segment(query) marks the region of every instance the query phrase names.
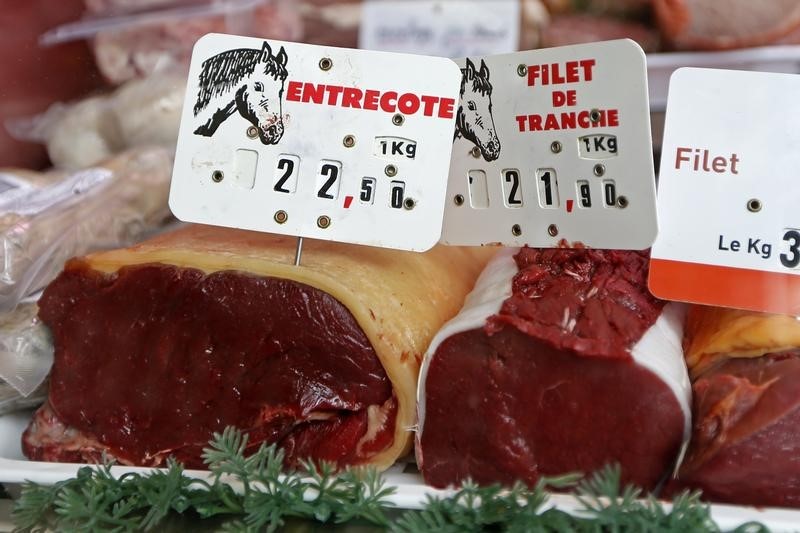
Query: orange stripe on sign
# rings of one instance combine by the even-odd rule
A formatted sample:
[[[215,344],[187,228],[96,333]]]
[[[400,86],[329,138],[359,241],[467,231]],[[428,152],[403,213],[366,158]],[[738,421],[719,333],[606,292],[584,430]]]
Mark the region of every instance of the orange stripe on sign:
[[[654,295],[664,299],[766,312],[796,315],[800,315],[800,275],[784,273],[777,273],[746,269],[668,260],[652,258],[650,263],[649,288]]]

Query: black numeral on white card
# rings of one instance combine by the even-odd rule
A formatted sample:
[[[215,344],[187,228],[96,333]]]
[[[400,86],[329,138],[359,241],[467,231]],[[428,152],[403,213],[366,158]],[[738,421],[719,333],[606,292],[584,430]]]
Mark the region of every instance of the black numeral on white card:
[[[335,161],[321,160],[317,180],[317,198],[333,200],[338,198],[341,173],[341,163]]]
[[[516,169],[507,169],[502,171],[503,179],[503,187],[505,203],[507,207],[521,207],[523,204],[520,175],[519,171]]]
[[[299,167],[299,157],[292,155],[282,154],[278,156],[273,184],[273,190],[282,193],[294,193],[296,190]]]
[[[612,180],[603,180],[602,184],[603,188],[603,192],[604,204],[607,207],[616,207],[617,203],[617,192],[615,182]]]
[[[371,177],[363,177],[361,181],[360,189],[359,194],[359,199],[361,203],[368,204],[373,204],[375,195],[376,179]]]
[[[539,197],[539,203],[542,208],[546,208],[553,209],[558,208],[560,204],[557,177],[555,169],[549,168],[541,168],[536,170],[536,178]]]
[[[800,231],[793,229],[787,229],[784,234],[782,240],[788,244],[788,253],[781,253],[779,258],[782,265],[787,268],[796,268],[800,263]]]
[[[589,180],[578,180],[576,184],[578,201],[578,206],[581,208],[592,208],[592,203],[591,188]]]
[[[390,186],[390,205],[392,208],[399,209],[403,207],[404,196],[405,188],[405,183],[401,181],[391,181]]]

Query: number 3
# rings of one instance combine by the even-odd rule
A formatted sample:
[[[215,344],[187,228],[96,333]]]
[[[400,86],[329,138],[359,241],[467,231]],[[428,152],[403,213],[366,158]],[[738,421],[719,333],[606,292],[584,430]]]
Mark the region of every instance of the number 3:
[[[792,242],[789,246],[789,251],[792,255],[780,254],[780,260],[783,266],[789,268],[796,268],[800,263],[800,232],[792,229],[786,231],[782,239],[787,242],[791,240]]]

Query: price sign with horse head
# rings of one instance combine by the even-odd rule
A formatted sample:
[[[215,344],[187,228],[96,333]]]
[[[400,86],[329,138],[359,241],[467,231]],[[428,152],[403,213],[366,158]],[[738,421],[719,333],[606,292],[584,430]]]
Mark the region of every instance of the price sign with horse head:
[[[181,220],[238,228],[416,251],[430,249],[440,239],[447,179],[456,118],[462,74],[451,59],[317,46],[211,33],[197,41],[192,58],[177,147],[170,198],[172,212]],[[482,145],[489,155],[500,149],[495,139],[466,113],[463,122],[470,127],[464,134]],[[475,106],[487,106],[479,97],[489,95],[480,70],[475,73]]]
[[[442,242],[455,245],[526,245],[546,247],[580,243],[596,248],[644,249],[651,245],[656,236],[655,189],[652,155],[645,57],[640,47],[628,39],[483,57],[472,57],[459,60],[462,75],[443,231]]]

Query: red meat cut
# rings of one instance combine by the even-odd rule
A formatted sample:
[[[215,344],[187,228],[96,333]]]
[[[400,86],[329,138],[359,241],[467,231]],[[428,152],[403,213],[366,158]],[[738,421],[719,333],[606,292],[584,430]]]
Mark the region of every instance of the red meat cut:
[[[709,370],[694,382],[693,427],[691,445],[679,471],[677,486],[702,490],[705,497],[711,500],[737,504],[800,507],[800,350],[793,351],[769,354],[756,358],[729,359]]]
[[[532,485],[541,477],[573,472],[591,473],[609,463],[620,463],[624,480],[652,490],[673,465],[689,427],[689,384],[680,346],[683,308],[654,299],[646,289],[648,253],[593,250],[537,250],[524,248],[512,258],[510,254],[496,258],[483,273],[460,315],[447,324],[434,340],[423,364],[420,380],[420,428],[416,458],[427,483],[440,487],[459,484],[469,477],[481,484],[524,482]],[[464,416],[454,416],[453,404],[463,405]]]
[[[39,411],[23,436],[23,449],[28,458],[49,461],[96,462],[104,452],[121,464],[160,466],[170,454],[189,467],[202,467],[201,452],[212,434],[232,425],[250,433],[250,446],[276,442],[286,451],[288,465],[309,457],[354,465],[392,444],[396,403],[390,383],[369,341],[349,311],[333,297],[320,290],[298,282],[231,271],[206,274],[200,270],[155,264],[125,267],[113,275],[90,270],[80,260],[73,260],[41,297],[40,316],[53,333],[56,353],[51,379],[49,402]],[[374,419],[384,420],[378,431],[370,425]]]

